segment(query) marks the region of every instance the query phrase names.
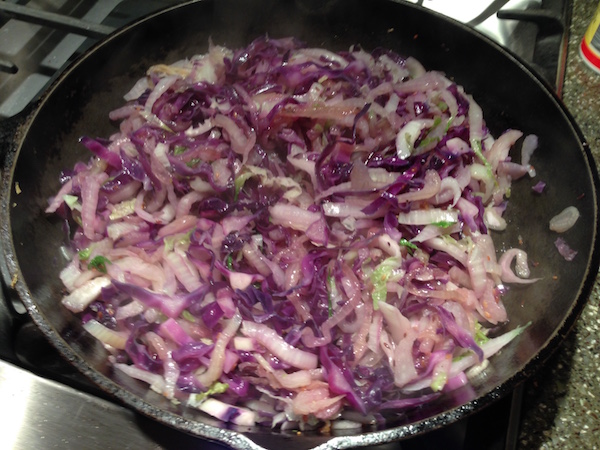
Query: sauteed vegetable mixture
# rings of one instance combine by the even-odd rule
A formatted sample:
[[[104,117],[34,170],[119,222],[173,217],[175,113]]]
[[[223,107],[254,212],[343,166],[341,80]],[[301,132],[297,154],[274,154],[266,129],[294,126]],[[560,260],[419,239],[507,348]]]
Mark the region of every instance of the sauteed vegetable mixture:
[[[512,180],[536,173],[528,161],[538,139],[513,129],[492,137],[477,102],[443,74],[426,71],[418,61],[381,48],[370,53],[358,47],[340,53],[306,46],[294,39],[260,37],[245,48],[234,50],[211,44],[208,53],[169,65],[153,65],[125,97],[125,105],[109,114],[120,130],[108,138],[84,137],[81,142],[94,156],[62,174],[63,185],[46,210],[62,214],[75,228],[71,234],[72,261],[60,274],[67,292],[61,303],[82,318],[85,328],[108,348],[113,368],[145,383],[174,402],[191,405],[223,420],[239,424],[306,428],[326,423],[339,428],[381,421],[386,413],[413,407],[469,382],[468,375],[519,334],[524,324],[498,337],[488,331],[508,320],[501,298],[509,283],[530,283],[527,255],[519,248],[506,249],[498,258],[489,231],[507,227],[504,215]]]

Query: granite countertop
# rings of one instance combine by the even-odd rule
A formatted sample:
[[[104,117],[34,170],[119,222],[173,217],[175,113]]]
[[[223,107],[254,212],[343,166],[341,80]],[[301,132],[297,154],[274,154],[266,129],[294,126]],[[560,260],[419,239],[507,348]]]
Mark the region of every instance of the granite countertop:
[[[573,331],[555,354],[537,374],[525,384],[521,427],[518,443],[518,449],[600,449],[600,277],[597,276],[592,293]],[[580,59],[578,47],[598,4],[598,0],[574,0],[567,59],[566,73],[562,97],[564,102],[584,134],[596,162],[600,168],[600,76],[587,67]]]

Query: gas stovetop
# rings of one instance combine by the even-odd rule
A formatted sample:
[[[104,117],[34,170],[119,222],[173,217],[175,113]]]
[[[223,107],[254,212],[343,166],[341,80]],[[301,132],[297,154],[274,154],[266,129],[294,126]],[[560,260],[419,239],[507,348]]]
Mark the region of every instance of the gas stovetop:
[[[2,437],[3,448],[118,448],[226,448],[178,432],[156,423],[122,406],[95,388],[57,354],[12,298],[0,300],[0,408],[5,426]],[[21,113],[33,104],[55,78],[78,56],[104,36],[143,15],[180,2],[175,0],[107,0],[82,2],[78,0],[33,0],[18,2],[0,1],[0,120],[19,121]],[[480,31],[528,63],[560,96],[564,74],[571,5],[570,0],[412,0],[411,2],[447,15]],[[381,449],[444,448],[449,449],[515,449],[518,433],[522,388],[517,388],[514,393],[475,415],[420,437],[384,445]]]
[[[560,95],[564,77],[567,45],[571,11],[571,2],[567,0],[484,0],[480,1],[466,0],[412,0],[411,3],[417,3],[473,27],[480,32],[486,35],[524,60],[546,80]]]
[[[182,2],[175,0],[146,0],[142,2],[123,0],[110,0],[82,2],[75,0],[34,0],[27,2],[0,2],[0,119],[15,116],[39,96],[65,67],[95,42],[116,29],[137,18],[164,7]],[[570,15],[570,2],[565,0],[413,0],[411,2],[446,15],[475,28],[525,60],[543,76],[560,94],[564,75],[566,36]]]
[[[121,0],[81,1],[77,0],[32,0],[28,2],[0,2],[0,118],[12,117],[20,112],[40,95],[49,85],[70,63],[98,40],[137,18],[162,8],[182,2],[174,0],[147,0],[141,1]]]

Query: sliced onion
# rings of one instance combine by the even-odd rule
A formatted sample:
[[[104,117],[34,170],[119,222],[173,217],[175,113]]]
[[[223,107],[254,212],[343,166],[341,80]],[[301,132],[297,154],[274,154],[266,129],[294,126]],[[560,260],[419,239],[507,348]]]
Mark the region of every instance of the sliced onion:
[[[201,287],[200,277],[197,269],[188,259],[185,253],[176,250],[169,253],[165,256],[164,260],[171,268],[177,279],[184,285],[188,292],[192,292]]]
[[[231,143],[232,149],[243,157],[243,162],[245,162],[250,151],[256,142],[256,135],[254,131],[250,131],[248,136],[246,136],[242,129],[230,117],[219,114],[212,119],[212,123],[215,127],[219,127],[226,131],[229,137]]]
[[[314,223],[321,219],[321,214],[317,212],[312,212],[290,204],[276,203],[269,210],[273,224],[279,224],[296,230],[305,232]]]
[[[531,134],[524,138],[521,150],[521,164],[525,166],[529,166],[531,158],[534,152],[538,146],[538,136]]]
[[[83,285],[72,292],[63,298],[62,303],[65,307],[74,312],[81,312],[100,295],[102,288],[110,286],[111,280],[107,277],[101,276],[88,281]]]
[[[569,206],[555,216],[550,219],[549,226],[550,230],[560,233],[566,232],[568,230],[573,227],[580,216],[580,212],[577,208],[573,206]]]
[[[145,307],[143,303],[137,300],[133,300],[126,305],[122,306],[118,308],[115,314],[115,319],[120,320],[135,316],[141,314],[145,311]]]
[[[428,170],[425,175],[423,187],[419,190],[409,192],[398,195],[397,199],[399,203],[406,202],[413,202],[413,201],[429,199],[435,196],[440,190],[442,182],[438,173],[433,170]]]
[[[411,326],[410,321],[395,307],[384,302],[380,302],[379,307],[387,325],[387,327],[395,342],[398,343],[405,338],[411,331]]]
[[[489,207],[485,209],[483,217],[484,223],[488,229],[494,230],[498,231],[505,230],[507,226],[507,222],[506,221],[497,210],[497,209],[493,207]]]
[[[450,201],[450,206],[454,207],[458,201],[461,196],[462,192],[461,186],[460,186],[458,181],[453,177],[449,176],[441,180],[441,183],[439,188],[439,192],[435,194],[435,198],[433,200],[433,204],[442,204]]]
[[[210,387],[222,374],[225,360],[225,351],[229,341],[233,338],[242,322],[241,314],[236,313],[232,319],[227,324],[224,329],[219,335],[211,354],[210,363],[208,369],[202,373],[196,375],[197,380],[206,388]]]
[[[528,266],[526,252],[520,249],[512,248],[503,253],[503,254],[500,258],[499,263],[502,269],[502,273],[501,277],[503,282],[510,283],[533,283],[538,280],[538,278],[532,279],[528,279],[530,275],[530,270]],[[515,269],[516,275],[511,268],[512,261],[516,259]]]
[[[436,208],[429,209],[420,209],[411,211],[407,213],[402,213],[398,214],[398,222],[402,224],[411,225],[425,225],[439,223],[448,223],[453,224],[458,222],[458,212],[455,210],[448,210]]]
[[[283,388],[292,390],[307,386],[313,382],[313,378],[310,370],[300,370],[293,372],[286,372],[283,370],[276,370],[272,368],[268,361],[260,354],[256,353],[255,357],[263,369],[272,374],[274,377]]]
[[[429,119],[422,119],[418,120],[414,120],[406,124],[398,133],[396,139],[396,149],[398,157],[402,159],[405,159],[409,157],[413,154],[416,140],[420,137],[421,133],[425,128],[433,126],[433,120]]]
[[[469,123],[470,141],[471,147],[474,149],[480,144],[483,138],[483,113],[481,108],[473,98],[472,96],[466,94],[465,98],[466,97],[469,102],[468,119]]]
[[[516,328],[497,337],[489,340],[480,346],[484,355],[484,360],[495,354],[521,334],[528,324]],[[452,365],[448,376],[453,377],[473,366],[479,364],[480,362],[476,354],[471,352],[457,361]],[[404,391],[409,392],[418,391],[427,388],[431,382],[431,377],[427,377],[402,388]]]
[[[98,202],[100,186],[109,176],[103,172],[100,174],[86,177],[81,188],[81,197],[82,207],[81,214],[82,226],[85,236],[90,239],[93,239],[95,234],[96,218],[96,211]]]
[[[329,388],[323,387],[322,388],[302,390],[296,396],[293,400],[293,412],[300,415],[310,414],[324,409],[329,408],[337,403],[340,403],[344,396],[343,394],[335,397],[329,397]]]
[[[206,413],[223,421],[232,423],[243,426],[252,426],[256,425],[257,415],[255,412],[245,408],[236,407],[232,405],[223,402],[214,398],[209,398],[198,404],[193,404],[188,401],[188,405],[193,406]]]
[[[460,231],[460,224],[456,224],[446,228],[442,228],[438,226],[434,225],[426,225],[417,236],[411,239],[411,242],[424,242],[439,236],[446,234],[452,234]]]
[[[307,352],[299,349],[285,342],[281,336],[272,329],[265,325],[247,321],[243,321],[241,329],[243,335],[253,338],[270,351],[281,360],[295,367],[302,369],[315,369],[318,365],[318,358],[316,354]]]
[[[511,148],[515,143],[523,134],[520,130],[508,130],[497,139],[495,141],[490,150],[487,154],[486,157],[490,165],[495,169],[501,161],[505,161]]]
[[[150,113],[155,102],[181,77],[177,75],[171,75],[160,79],[150,94],[145,104],[145,110]]]
[[[134,100],[140,97],[144,92],[150,88],[147,77],[143,77],[138,80],[130,90],[124,95],[124,99],[128,101],[130,100]],[[112,117],[111,118],[112,120],[116,120]]]
[[[91,319],[83,325],[83,328],[93,336],[104,344],[112,347],[116,349],[125,349],[126,344],[128,337],[128,333],[119,332],[108,328],[94,319]]]
[[[141,369],[133,365],[129,365],[120,363],[116,363],[112,365],[116,369],[133,378],[144,382],[150,385],[151,389],[157,392],[162,394],[164,390],[165,384],[164,378],[160,375]]]
[[[79,267],[79,263],[78,259],[74,259],[72,262],[63,269],[61,271],[59,276],[65,287],[70,291],[74,291],[77,287],[75,284],[76,281],[82,273],[81,269]]]
[[[113,261],[113,264],[119,266],[119,268],[125,272],[136,275],[150,281],[155,291],[161,292],[166,281],[165,274],[161,267],[147,262],[138,257],[130,256]]]

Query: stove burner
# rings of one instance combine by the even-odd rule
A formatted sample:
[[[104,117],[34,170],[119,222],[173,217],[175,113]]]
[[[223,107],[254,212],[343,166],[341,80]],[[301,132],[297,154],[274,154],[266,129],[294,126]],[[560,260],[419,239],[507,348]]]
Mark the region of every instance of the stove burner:
[[[490,0],[477,4],[482,11],[473,8],[473,3],[467,0],[448,1],[444,0],[419,0],[413,2],[449,16],[472,27],[486,35],[524,60],[543,77],[560,96],[562,90],[566,60],[566,50],[568,42],[567,30],[570,23],[571,2],[564,0]]]
[[[4,99],[0,104],[0,119],[17,115],[28,105],[34,102],[64,68],[99,39],[136,18],[166,6],[181,2],[181,0],[155,0],[140,2],[121,0],[108,0],[100,2],[80,2],[73,0],[52,0],[49,4],[40,0],[32,0],[25,6],[0,1],[0,99]],[[474,9],[472,2],[465,0],[412,0],[412,2],[441,13],[467,24],[485,34],[529,63],[561,95],[564,75],[567,39],[566,30],[570,20],[570,2],[566,0],[489,0],[479,3],[480,9]]]
[[[42,11],[31,8],[5,2],[0,7],[1,11],[10,17],[17,19],[21,19],[32,24],[55,27],[53,28],[84,36],[100,39],[106,36],[115,30],[115,28],[88,21],[82,20],[72,17],[46,11]],[[98,18],[99,14],[94,18]]]
[[[142,2],[123,0],[106,0],[95,2],[82,2],[74,0],[55,0],[49,1],[33,0],[22,6],[7,2],[0,2],[0,100],[0,119],[15,116],[37,99],[66,67],[99,39],[139,17],[168,6],[181,2],[181,0],[146,0]]]

